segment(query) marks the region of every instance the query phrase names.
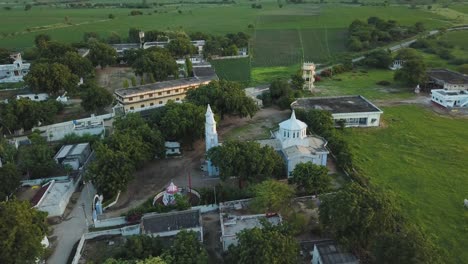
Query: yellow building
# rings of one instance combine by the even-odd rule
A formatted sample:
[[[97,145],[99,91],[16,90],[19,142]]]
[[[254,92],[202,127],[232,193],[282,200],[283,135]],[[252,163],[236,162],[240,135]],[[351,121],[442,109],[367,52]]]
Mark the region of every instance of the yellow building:
[[[170,100],[177,102],[184,99],[188,90],[197,88],[208,83],[215,79],[210,77],[194,77],[190,78],[186,78],[149,84],[130,88],[118,89],[114,92],[118,102],[124,109],[125,113],[130,112],[137,112],[163,106]]]

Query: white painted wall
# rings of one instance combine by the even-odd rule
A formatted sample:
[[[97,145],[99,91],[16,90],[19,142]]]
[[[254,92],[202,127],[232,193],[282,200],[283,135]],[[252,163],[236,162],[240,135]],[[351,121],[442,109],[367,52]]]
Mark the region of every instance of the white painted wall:
[[[378,112],[364,112],[362,113],[344,113],[332,114],[334,121],[337,121],[343,119],[348,120],[346,119],[357,118],[355,119],[363,118],[367,118],[367,121],[365,125],[346,125],[346,127],[378,127],[380,123],[380,117],[382,113]]]

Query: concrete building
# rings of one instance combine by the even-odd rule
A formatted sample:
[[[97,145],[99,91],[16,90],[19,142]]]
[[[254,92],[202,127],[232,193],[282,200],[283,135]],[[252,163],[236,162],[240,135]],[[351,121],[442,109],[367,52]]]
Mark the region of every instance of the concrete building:
[[[445,69],[432,69],[426,72],[429,79],[428,85],[434,89],[443,89],[451,91],[457,91],[468,90],[468,76],[464,74]]]
[[[22,60],[21,53],[17,53],[10,55],[10,57],[13,62],[12,64],[8,64],[0,65],[0,83],[10,83],[21,82],[23,81],[23,77],[29,72],[30,64],[31,63],[24,63]]]
[[[82,144],[69,145],[65,145],[61,147],[61,148],[54,157],[55,161],[63,166],[67,165],[72,166],[73,170],[77,170],[83,166],[86,162],[90,156],[92,151],[89,143],[80,143]]]
[[[48,100],[49,98],[48,94],[44,93],[40,93],[36,94],[18,94],[16,97],[17,100],[22,99],[30,99],[30,100],[39,102]]]
[[[447,108],[453,108],[462,107],[467,108],[468,106],[468,91],[459,91],[451,90],[453,91],[442,89],[435,89],[431,90],[431,101],[440,105]]]
[[[307,63],[303,63],[302,70],[302,77],[304,80],[305,81],[303,89],[311,91],[315,88],[314,84],[315,80],[315,73],[316,65],[313,63],[305,62]]]
[[[181,154],[180,147],[181,149],[180,144],[179,142],[167,141],[165,142],[166,156],[170,156],[179,155]]]
[[[140,227],[140,231],[142,235],[147,235],[155,237],[169,237],[176,236],[180,231],[185,230],[190,230],[196,232],[200,241],[203,242],[203,230],[202,219],[200,210],[195,210],[191,209],[191,210],[180,211],[167,213],[163,213],[145,214],[141,219]]]
[[[134,87],[114,90],[115,96],[119,104],[113,109],[122,108],[125,113],[132,112],[139,112],[163,106],[170,100],[177,102],[181,102],[185,97],[188,90],[195,89],[212,81],[217,79],[217,77],[209,77],[203,78],[192,77],[190,78],[186,78],[166,81]]]
[[[345,251],[332,240],[324,240],[322,241],[308,241],[300,243],[302,253],[308,252],[308,257],[312,256],[310,263],[315,264],[358,264],[359,262],[357,258],[353,255]]]
[[[57,181],[53,180],[46,184],[42,186],[40,190],[36,194],[31,201],[32,207],[42,211],[48,213],[48,217],[62,216],[66,208],[71,197],[77,186],[77,182],[71,179],[63,181]]]
[[[253,99],[257,106],[259,107],[263,107],[263,102],[261,99],[257,98],[262,95],[266,92],[270,90],[269,89],[268,87],[249,87],[244,89],[246,95],[252,99]]]
[[[249,198],[244,200],[230,201],[224,203],[220,203],[219,207],[220,213],[221,236],[220,240],[224,251],[228,250],[230,245],[237,245],[238,241],[237,235],[243,230],[257,228],[262,228],[261,219],[265,219],[272,224],[276,225],[282,222],[281,216],[277,214],[254,214],[256,215],[245,214],[245,210],[250,202]]]
[[[273,139],[257,140],[261,145],[266,145],[270,146],[281,154],[287,166],[288,177],[290,177],[292,172],[297,164],[302,163],[311,162],[318,165],[326,166],[329,152],[326,147],[327,141],[323,138],[317,136],[307,135],[307,125],[303,122],[297,119],[296,120],[294,109],[290,119],[284,121],[279,124],[279,130],[273,132]]]
[[[383,111],[362,96],[358,95],[359,96],[347,96],[325,97],[321,97],[301,98],[292,103],[291,106],[294,109],[304,109],[306,110],[313,109],[329,111],[331,113],[337,127],[342,122],[344,122],[345,127],[378,127],[380,123],[380,117]]]

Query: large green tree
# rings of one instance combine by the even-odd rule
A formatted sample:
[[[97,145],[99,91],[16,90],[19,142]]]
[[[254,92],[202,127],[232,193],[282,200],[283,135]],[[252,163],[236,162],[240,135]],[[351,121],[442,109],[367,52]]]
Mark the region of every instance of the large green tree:
[[[164,247],[162,241],[160,237],[153,237],[145,235],[136,235],[128,237],[122,249],[122,250],[117,256],[118,258],[131,260],[134,259],[145,259],[152,256],[158,256],[162,254]]]
[[[102,87],[98,86],[94,83],[90,83],[82,87],[83,91],[81,97],[82,101],[81,104],[83,108],[87,111],[96,111],[101,110],[111,104],[113,100],[113,96],[109,91]]]
[[[265,221],[262,228],[245,229],[238,234],[238,245],[229,247],[228,255],[226,259],[226,263],[231,264],[248,264],[261,263],[284,264],[294,264],[299,262],[298,258],[299,254],[299,246],[296,240],[291,234],[291,230],[287,226],[281,225],[275,226],[266,221]]]
[[[292,88],[299,90],[302,90],[305,83],[305,80],[303,79],[302,72],[300,69],[299,71],[292,75],[291,76],[291,84]]]
[[[20,147],[18,155],[19,165],[22,171],[26,172],[30,178],[42,178],[50,176],[53,170],[57,168],[57,165],[53,158],[54,156],[54,151],[47,145],[47,141],[40,134],[34,133],[29,136],[31,143],[32,144]]]
[[[208,158],[212,161],[213,165],[219,168],[221,180],[225,180],[234,176],[238,178],[240,187],[242,187],[242,181],[254,182],[252,183],[259,182],[272,177],[279,178],[285,175],[284,163],[283,160],[275,150],[268,146],[262,146],[256,142],[250,142],[228,141],[221,146],[215,147],[209,150],[208,154]]]
[[[171,40],[166,47],[172,55],[173,57],[178,58],[182,58],[186,56],[189,56],[196,53],[197,52],[196,47],[192,45],[189,38],[180,36],[176,38]]]
[[[101,143],[97,143],[95,147],[96,158],[90,166],[87,172],[87,178],[92,181],[97,190],[101,193],[108,199],[112,198],[119,191],[125,191],[128,183],[132,179],[135,169],[134,162],[129,157],[126,151],[116,151]]]
[[[178,233],[175,238],[170,248],[164,253],[163,253],[162,257],[167,263],[176,264],[203,264],[208,263],[208,259],[206,251],[202,243],[199,242],[198,238],[198,234],[193,231],[185,231],[185,230]]]
[[[10,64],[11,62],[10,53],[11,55],[11,50],[4,48],[0,48],[0,64]]]
[[[301,163],[297,164],[292,173],[292,178],[290,179],[292,183],[296,184],[298,188],[304,191],[308,194],[315,194],[322,193],[328,191],[331,187],[331,179],[328,173],[327,167],[314,164],[311,161],[306,163]]]
[[[60,58],[59,62],[69,68],[71,72],[79,77],[84,77],[82,78],[93,76],[94,74],[94,69],[93,65],[91,61],[85,57],[80,56],[77,52],[67,52]]]
[[[423,57],[415,50],[411,48],[405,48],[407,49],[402,49],[397,52],[396,58],[403,61],[403,67],[395,72],[394,79],[403,83],[409,86],[413,86],[424,83],[426,79],[426,72],[427,66],[425,62]]]
[[[307,111],[299,109],[295,111],[297,118],[305,122],[308,126],[309,131],[315,134],[326,137],[330,136],[334,129],[334,122],[331,113],[323,110],[311,109]]]
[[[2,183],[0,186],[0,201],[2,200],[6,200],[6,196],[7,197],[15,191],[20,185],[20,175],[14,163],[8,163],[3,165],[0,169],[0,182]]]
[[[0,241],[0,263],[36,263],[37,260],[42,258],[44,251],[41,241],[47,233],[46,213],[38,211],[31,207],[30,203],[26,201],[20,201],[13,200],[6,202],[0,202],[0,235],[2,238]]]
[[[290,84],[285,80],[283,79],[275,79],[270,85],[269,94],[273,103],[279,106],[280,108],[285,109],[290,108],[291,103],[295,100],[294,94]],[[298,86],[298,83],[294,84]]]
[[[77,76],[72,73],[68,67],[62,64],[58,63],[33,63],[31,67],[30,71],[24,78],[27,85],[35,92],[45,92],[54,95],[60,94],[61,92],[66,91],[73,92],[76,88],[79,80]]]
[[[365,58],[363,62],[366,65],[372,67],[384,69],[388,69],[391,64],[393,60],[391,53],[387,50],[379,49],[368,54]]]
[[[116,63],[117,55],[117,53],[115,49],[109,45],[101,42],[95,41],[93,41],[90,45],[90,51],[88,57],[94,66],[99,66],[103,68]]]
[[[155,124],[163,133],[168,140],[181,140],[186,144],[192,146],[194,141],[200,138],[204,135],[205,109],[204,107],[195,105],[188,102],[180,104],[174,102],[170,102],[152,116],[152,120]]]
[[[252,200],[252,204],[251,204],[254,209],[263,213],[268,212],[282,212],[289,209],[289,205],[291,202],[291,200],[294,196],[294,189],[290,186],[288,184],[271,179],[269,179],[254,186],[253,187],[254,198]]]
[[[155,48],[151,48],[136,54],[137,58],[135,58],[132,67],[137,75],[143,76],[145,74],[152,76],[154,80],[158,81],[162,81],[167,80],[168,77],[172,75],[176,78],[178,77],[178,67],[176,62],[167,49]],[[129,57],[132,59],[134,57]]]
[[[187,92],[186,101],[205,107],[210,104],[216,114],[219,114],[223,120],[225,114],[236,115],[240,117],[252,116],[257,112],[258,108],[254,101],[246,95],[239,83],[222,80],[218,81],[211,81],[208,85],[202,86],[196,89],[192,89]]]

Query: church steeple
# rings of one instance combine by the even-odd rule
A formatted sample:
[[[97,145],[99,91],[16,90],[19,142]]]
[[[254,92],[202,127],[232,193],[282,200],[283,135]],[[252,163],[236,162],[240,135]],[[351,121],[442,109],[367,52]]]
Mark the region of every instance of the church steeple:
[[[218,136],[216,128],[216,122],[214,118],[214,115],[209,104],[208,103],[207,110],[205,116],[205,133],[206,153],[210,149],[214,147],[218,146]],[[211,161],[207,160],[207,168],[208,174],[210,177],[217,176],[219,172],[218,173],[218,169],[211,164]]]

